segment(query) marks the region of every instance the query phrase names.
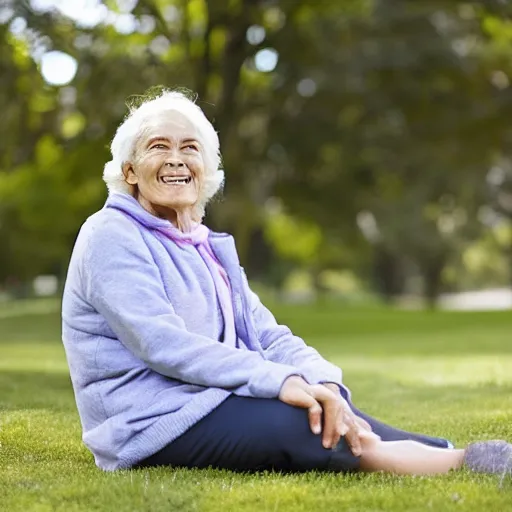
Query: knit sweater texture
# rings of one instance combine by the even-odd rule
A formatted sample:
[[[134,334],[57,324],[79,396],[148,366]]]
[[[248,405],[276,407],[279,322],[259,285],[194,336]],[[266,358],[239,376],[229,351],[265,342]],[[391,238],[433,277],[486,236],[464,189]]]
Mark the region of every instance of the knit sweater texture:
[[[231,395],[276,399],[283,383],[290,375],[300,375],[310,383],[332,382],[342,385],[341,370],[324,359],[285,326],[279,324],[250,288],[238,258],[233,237],[203,229],[199,240],[189,240],[168,221],[149,214],[131,195],[115,193],[110,195],[104,207],[85,222],[77,238],[69,266],[62,304],[63,341],[83,432],[83,441],[93,454],[97,465],[104,470],[128,468],[158,451],[188,430]],[[221,275],[228,280],[225,290],[230,293],[230,315],[226,316],[226,302],[219,303],[219,286],[214,282]],[[204,252],[206,248],[222,273],[216,276]]]

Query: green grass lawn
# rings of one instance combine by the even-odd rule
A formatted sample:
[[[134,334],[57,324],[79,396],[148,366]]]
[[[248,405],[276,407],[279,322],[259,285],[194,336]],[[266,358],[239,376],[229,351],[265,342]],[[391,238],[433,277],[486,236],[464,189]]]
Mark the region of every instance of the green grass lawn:
[[[223,471],[194,471],[164,468],[106,473],[95,468],[92,457],[81,443],[81,432],[60,337],[60,320],[56,306],[46,302],[35,309],[29,305],[0,309],[0,510],[5,511],[248,511],[422,511],[427,510],[512,511],[512,478],[499,484],[498,478],[461,472],[439,477],[396,477],[382,474],[366,475],[319,474],[285,475],[270,474],[241,475]],[[447,437],[460,446],[473,439],[512,438],[512,313],[441,313],[389,311],[380,309],[359,310],[330,303],[328,307],[284,306],[274,309],[277,316],[344,370],[345,381],[352,389],[355,402],[368,412],[400,427]]]

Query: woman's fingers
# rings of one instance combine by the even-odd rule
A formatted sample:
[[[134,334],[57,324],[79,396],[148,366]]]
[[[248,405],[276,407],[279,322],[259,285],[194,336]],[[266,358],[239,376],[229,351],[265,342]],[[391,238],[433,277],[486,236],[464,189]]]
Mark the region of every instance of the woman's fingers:
[[[370,426],[363,420],[356,417],[343,399],[322,385],[310,385],[299,376],[291,376],[284,382],[279,395],[279,400],[294,406],[303,408],[308,410],[309,425],[314,434],[322,434],[322,443],[325,448],[330,449],[337,445],[341,436],[344,436],[353,453],[359,456],[361,452],[361,445],[360,434],[361,430],[371,431]]]
[[[359,429],[355,421],[353,416],[346,413],[344,421],[348,428],[345,438],[354,455],[359,456],[361,453],[361,441],[359,435]]]
[[[314,385],[310,387],[309,391],[313,397],[321,406],[323,414],[322,444],[326,448],[333,448],[339,439],[339,435],[337,431],[338,423],[338,417],[341,412],[341,404],[337,396],[323,385]]]
[[[331,448],[334,448],[339,442],[341,437],[345,435],[348,430],[344,422],[344,413],[343,408],[340,407],[336,420],[336,426],[334,436],[332,442]]]
[[[320,404],[315,400],[315,404],[309,407],[308,412],[309,422],[311,430],[314,434],[320,434],[322,431],[322,408]]]
[[[355,416],[354,415],[357,426],[361,428],[363,430],[370,432],[372,432],[372,430],[371,426],[367,421],[362,418],[358,416]]]
[[[309,423],[311,429],[314,434],[320,434],[322,430],[322,407],[309,391],[310,385],[299,376],[290,376],[284,382],[279,394],[279,399],[283,402],[293,406],[303,408],[308,410]]]

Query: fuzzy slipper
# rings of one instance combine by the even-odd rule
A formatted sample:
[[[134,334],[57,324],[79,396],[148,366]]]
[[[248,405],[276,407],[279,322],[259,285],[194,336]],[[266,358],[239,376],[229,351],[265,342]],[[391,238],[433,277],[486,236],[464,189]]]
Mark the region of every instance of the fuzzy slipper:
[[[499,440],[491,440],[493,441],[478,442],[470,444],[466,449],[463,462],[464,466],[475,472],[496,474],[505,475],[512,475],[512,444]]]

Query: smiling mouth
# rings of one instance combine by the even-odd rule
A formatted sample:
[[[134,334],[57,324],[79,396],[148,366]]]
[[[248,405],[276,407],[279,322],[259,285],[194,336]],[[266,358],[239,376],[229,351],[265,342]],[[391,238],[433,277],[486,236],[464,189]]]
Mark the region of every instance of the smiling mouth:
[[[185,185],[189,184],[192,180],[192,176],[183,177],[161,176],[158,180],[164,184],[171,185]]]

